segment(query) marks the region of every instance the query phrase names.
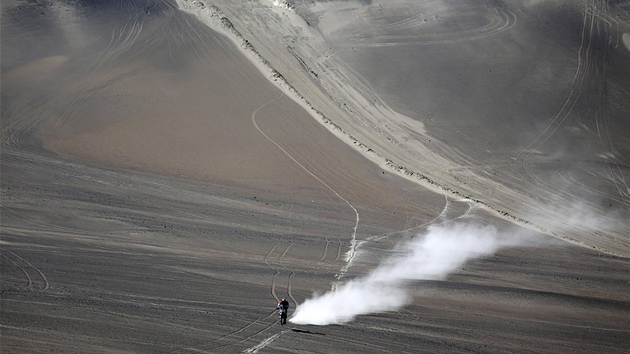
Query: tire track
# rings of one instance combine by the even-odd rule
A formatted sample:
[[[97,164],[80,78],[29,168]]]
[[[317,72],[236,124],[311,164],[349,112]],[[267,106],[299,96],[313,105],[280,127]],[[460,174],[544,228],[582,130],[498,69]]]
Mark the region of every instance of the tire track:
[[[244,353],[256,353],[260,350],[264,348],[282,335],[289,332],[291,330],[285,330],[283,331],[273,335],[270,337],[264,340],[260,343],[253,347],[249,348],[244,351]]]
[[[280,255],[277,260],[278,264],[285,270],[289,273],[287,280],[286,291],[288,296],[293,302],[297,306],[301,303],[294,298],[292,291],[292,283],[295,276],[295,272],[286,266],[282,261],[293,245],[294,244],[289,244],[286,248]],[[281,274],[279,270],[272,266],[269,261],[270,257],[281,243],[279,242],[272,247],[272,249],[264,256],[264,262],[268,267],[274,271],[270,292],[276,301],[279,302],[280,298],[277,294],[276,287],[277,289],[277,277]]]
[[[2,140],[9,147],[19,147],[24,143],[28,143],[30,139],[35,139],[29,135],[48,120],[52,112],[56,112],[60,119],[55,125],[55,130],[62,129],[72,122],[72,117],[100,93],[105,90],[102,81],[121,80],[114,69],[123,59],[123,54],[130,54],[142,31],[143,24],[146,18],[142,9],[135,9],[136,14],[125,19],[123,25],[119,27],[113,27],[110,40],[103,52],[98,54],[85,71],[72,73],[73,80],[60,80],[54,95],[33,95],[17,101],[7,108],[5,123],[2,128]],[[43,133],[44,137],[49,134],[50,128]],[[96,87],[91,83],[98,82]]]
[[[606,162],[602,167],[604,171],[604,178],[612,184],[617,192],[618,196],[621,200],[621,204],[630,212],[630,190],[620,166],[623,165],[628,166],[630,163],[623,155],[619,153],[614,144],[611,136],[605,89],[597,91],[592,103],[593,110],[595,111],[595,128],[600,141],[600,145],[603,152],[603,157]],[[608,68],[616,49],[619,44],[620,37],[612,27],[618,23],[616,19],[609,14],[608,1],[606,1],[598,7],[597,3],[589,8],[591,16],[597,17],[599,20],[597,24],[597,33],[603,33],[608,39],[607,44],[603,46],[597,65],[600,75],[596,77],[596,83],[597,87],[605,88],[606,86]]]
[[[459,15],[475,14],[480,6],[467,4],[441,8],[428,13],[415,15],[397,22],[379,26],[373,26],[368,29],[357,31],[345,39],[349,42],[345,46],[360,47],[371,47],[432,44],[448,44],[479,39],[511,29],[518,22],[515,14],[509,10],[501,8],[493,9],[486,8],[486,15],[488,23],[479,27],[461,31],[429,34],[421,32],[420,28],[427,25],[428,18],[438,19],[440,13],[447,13],[456,10]],[[417,28],[416,33],[404,35],[395,33],[406,30],[413,30]]]
[[[560,108],[541,132],[522,150],[516,156],[514,160],[522,172],[533,179],[538,179],[527,169],[527,161],[532,154],[553,135],[562,124],[569,114],[575,105],[583,82],[588,73],[588,57],[586,53],[587,48],[590,47],[590,41],[587,34],[587,12],[583,9],[583,22],[580,46],[578,50],[576,71],[575,71],[568,94]]]
[[[326,242],[323,249],[322,256],[314,263],[323,263],[334,264],[341,257],[342,249],[342,242],[340,238],[335,241],[330,241],[330,237],[326,237]],[[333,243],[337,244],[336,251],[331,251],[331,246]],[[329,261],[326,260],[332,252],[335,258]],[[315,268],[319,269],[320,267]]]
[[[326,237],[326,241],[321,257],[317,260],[313,262],[314,264],[311,270],[319,270],[323,268],[328,269],[330,265],[334,265],[341,257],[342,253],[343,243],[339,237],[334,241],[331,241],[330,237]]]
[[[268,319],[276,314],[276,311],[274,310],[267,315],[263,317],[260,317],[246,325],[242,327],[237,330],[232,332],[217,339],[216,342],[221,341],[222,341],[246,330],[260,322],[262,320]],[[254,335],[250,336],[245,338],[250,338]],[[260,331],[255,333],[257,334],[261,332]],[[268,328],[270,326],[268,326],[264,328]],[[243,341],[242,339],[241,342]]]
[[[27,265],[29,268],[34,270],[39,276],[42,279],[43,285],[39,290],[45,290],[49,289],[50,285],[49,281],[45,274],[37,267],[36,267],[31,263],[22,257],[15,253],[11,251],[7,250],[3,250],[1,254],[2,256],[10,261],[20,269],[25,275],[27,279],[27,289],[33,289],[33,279],[28,273],[27,268],[20,266],[15,260],[11,259],[4,254],[4,252],[11,254],[11,255]]]
[[[587,81],[593,74],[596,64],[593,59],[597,57],[598,49],[596,45],[598,23],[596,14],[597,2],[590,4],[586,1],[582,9],[582,26],[580,44],[577,54],[577,65],[567,95],[560,107],[540,133],[523,149],[515,157],[513,163],[515,170],[519,172],[526,182],[535,188],[540,188],[553,196],[568,199],[575,198],[571,193],[557,188],[536,174],[529,166],[529,161],[533,154],[537,153],[541,146],[554,136],[559,129],[563,126],[581,97],[583,89]]]
[[[272,248],[265,256],[264,258],[264,262],[268,267],[274,271],[273,277],[272,278],[272,282],[270,290],[271,294],[274,298],[275,300],[279,302],[280,300],[276,293],[276,280],[279,273],[280,272],[269,264],[269,258],[271,255],[280,244],[281,243],[276,243]]]
[[[336,257],[331,263],[331,264],[337,262],[341,256],[342,252],[342,248],[343,244],[341,240],[341,238],[337,238],[338,243],[338,247],[336,255]]]
[[[292,292],[292,280],[295,276],[295,272],[285,266],[282,260],[288,252],[292,246],[294,244],[290,244],[280,256],[278,259],[278,263],[287,271],[289,272],[289,274],[287,282],[287,293],[290,299],[292,300],[296,307],[299,306],[300,303],[293,297]]]
[[[619,42],[619,35],[612,26],[617,22],[609,12],[608,1],[585,1],[580,9],[582,13],[582,26],[580,44],[577,54],[577,66],[565,100],[556,113],[545,127],[533,141],[516,155],[513,164],[529,188],[537,188],[546,193],[551,198],[558,198],[568,200],[581,199],[578,194],[564,188],[558,188],[546,179],[537,175],[530,162],[532,157],[571,118],[572,110],[581,99],[590,100],[590,110],[594,112],[593,128],[597,134],[602,152],[600,156],[604,161],[600,168],[602,173],[598,176],[588,171],[583,171],[601,179],[617,193],[615,197],[600,188],[584,185],[569,175],[569,179],[561,177],[572,185],[579,186],[581,191],[587,190],[592,193],[619,203],[630,213],[630,189],[621,166],[628,166],[627,161],[618,153],[611,138],[606,97],[607,76],[608,68]],[[584,204],[592,204],[593,200],[584,200]],[[593,89],[587,91],[592,85]]]
[[[83,233],[77,233],[77,229],[70,228],[49,223],[41,221],[35,220],[31,217],[29,217],[7,207],[0,206],[0,211],[3,213],[8,213],[16,216],[18,220],[21,219],[23,223],[21,226],[39,226],[38,231],[49,233],[66,233],[74,235]],[[5,227],[8,225],[4,224],[3,226]]]
[[[326,243],[324,247],[323,253],[321,257],[317,262],[322,262],[327,256],[328,249],[329,247],[330,241],[328,237],[326,237]]]
[[[215,351],[220,348],[232,347],[245,342],[260,334],[265,332],[274,327],[276,323],[275,321],[263,326],[263,328],[234,342],[223,342],[226,340],[238,334],[246,331],[252,327],[260,323],[261,321],[270,319],[276,315],[276,311],[274,310],[266,315],[259,317],[253,321],[238,329],[211,341],[205,345],[196,347],[192,347],[177,349],[170,352],[173,353],[179,353],[184,349],[192,351],[199,351],[204,352],[211,351]]]
[[[31,290],[33,285],[32,280],[30,276],[26,270],[16,262],[1,252],[0,251],[0,255],[9,261],[15,266],[18,267],[25,276],[27,280],[27,289]]]
[[[334,189],[311,171],[301,163],[285,149],[265,133],[259,126],[256,120],[256,116],[258,112],[270,104],[280,99],[285,95],[282,92],[278,97],[270,100],[258,107],[251,115],[251,120],[256,129],[268,140],[273,144],[304,171],[311,176],[334,194],[351,208],[355,215],[355,222],[350,240],[350,249],[347,255],[346,264],[340,273],[341,277],[344,273],[345,275],[344,268],[347,272],[347,268],[355,257],[357,244],[356,237],[358,227],[360,219],[358,211],[347,199],[342,196]]]

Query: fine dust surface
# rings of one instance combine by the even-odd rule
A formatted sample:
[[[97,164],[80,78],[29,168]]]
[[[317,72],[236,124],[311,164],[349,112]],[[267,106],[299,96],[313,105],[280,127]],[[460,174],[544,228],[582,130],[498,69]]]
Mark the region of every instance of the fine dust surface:
[[[379,71],[374,67],[386,60],[374,52],[388,46],[406,67],[419,50],[408,48],[422,41],[450,45],[514,32],[533,13],[548,14],[548,8],[527,1],[522,9],[484,7],[442,0],[418,6],[416,2],[295,1],[293,11],[283,1],[210,1],[296,91],[288,90],[278,76],[269,76],[227,28],[211,27],[226,23],[181,11],[175,1],[53,2],[21,1],[2,2],[2,108],[0,281],[0,352],[624,352],[630,346],[629,260],[587,247],[578,247],[509,217],[497,217],[497,209],[517,216],[536,197],[545,200],[531,179],[526,199],[520,190],[513,193],[514,210],[461,197],[471,191],[498,198],[517,183],[513,165],[505,180],[491,178],[496,189],[466,173],[491,159],[480,155],[480,146],[455,139],[455,131],[464,123],[449,114],[440,126],[416,115],[423,100],[416,107],[383,80],[401,81],[397,72]],[[288,298],[293,310],[315,293],[323,293],[364,275],[406,252],[400,246],[422,235],[431,225],[489,225],[517,243],[466,263],[441,280],[411,280],[409,303],[397,311],[360,315],[352,322],[333,326],[279,325],[275,308],[278,298]],[[603,98],[610,106],[594,106],[599,112],[610,112],[609,133],[617,124],[615,113],[627,109],[614,96],[621,94],[611,82]],[[627,173],[616,159],[610,165],[610,180],[618,181],[615,214],[609,217],[624,220],[621,192]],[[623,254],[625,242],[610,229],[592,246]],[[495,149],[509,151],[519,148],[509,137],[515,117],[497,130]],[[471,92],[479,81],[496,91],[491,97],[513,103],[514,97],[492,86],[495,82],[473,80],[463,64],[452,64],[470,79]],[[425,57],[415,67],[453,80],[447,69],[436,68],[436,57]],[[417,32],[424,19],[450,23],[451,34],[438,27]],[[628,156],[612,136],[611,160]],[[420,170],[433,184],[383,159]],[[304,103],[304,99],[337,126],[333,129]],[[455,105],[434,103],[438,114],[458,109]],[[496,121],[473,118],[491,134]],[[605,51],[613,71],[617,62],[618,50]],[[570,171],[565,177],[575,180],[593,170]],[[460,195],[435,186],[462,187]],[[582,19],[601,19],[588,8]],[[495,56],[499,65],[510,65],[507,56]],[[404,86],[424,90],[416,79]],[[577,229],[580,243],[593,241]],[[352,47],[366,50],[361,56],[352,56]],[[547,57],[567,65],[567,56]],[[463,45],[461,49],[474,54],[479,48]],[[558,164],[573,166],[562,154]]]

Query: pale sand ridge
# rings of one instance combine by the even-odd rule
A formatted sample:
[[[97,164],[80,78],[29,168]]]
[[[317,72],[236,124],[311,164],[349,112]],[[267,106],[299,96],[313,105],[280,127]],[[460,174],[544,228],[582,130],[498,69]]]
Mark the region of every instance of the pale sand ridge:
[[[589,219],[600,219],[594,227],[572,216],[581,212],[571,199],[544,186],[535,187],[548,194],[549,204],[562,204],[559,207],[539,213],[538,200],[527,198],[527,189],[507,183],[509,176],[501,181],[462,167],[475,164],[473,160],[429,135],[416,121],[388,109],[377,96],[373,105],[371,97],[375,94],[356,73],[333,53],[325,55],[325,61],[321,60],[325,40],[300,17],[291,11],[269,15],[270,7],[263,5],[252,5],[245,8],[235,7],[226,2],[223,7],[233,15],[228,17],[215,6],[207,7],[201,2],[180,1],[180,6],[193,12],[203,21],[217,29],[223,29],[266,74],[272,81],[276,82],[332,131],[377,163],[398,172],[402,176],[438,192],[473,201],[493,212],[498,216],[575,244],[619,255],[628,254],[628,245],[625,235],[630,225],[620,216],[612,223],[605,212],[595,209]],[[247,40],[229,20],[239,21],[240,11],[247,11],[262,21],[275,20],[270,32],[251,32]],[[463,40],[476,40],[486,36],[497,35],[512,28],[516,21],[513,13],[509,9],[499,11],[496,28],[494,24]],[[334,102],[338,95],[346,95],[338,101],[357,110],[339,111],[339,107],[328,107],[329,102]],[[365,6],[349,3],[335,10],[360,12]],[[283,65],[296,57],[305,71],[297,71]],[[527,168],[524,160],[516,173],[523,173],[525,178],[538,179]],[[273,41],[287,41],[288,54],[282,50],[273,50]],[[622,196],[627,184],[621,179],[622,205],[627,207],[618,211],[623,215],[630,212]],[[305,96],[316,97],[318,109],[314,109]],[[318,82],[323,91],[313,91],[310,82]],[[332,109],[331,113],[325,115],[320,110],[324,107]],[[321,31],[333,31],[323,22]],[[332,15],[337,22],[345,17],[335,17],[334,12],[323,12]],[[566,216],[549,218],[555,212]],[[288,83],[282,75],[290,76],[292,84]],[[283,68],[276,70],[268,60]],[[484,194],[482,190],[493,190],[492,195]],[[318,4],[313,7],[312,12],[331,10],[318,10]],[[526,149],[515,155],[518,160]],[[576,95],[565,103],[575,102]],[[317,74],[332,70],[334,74]],[[449,171],[465,171],[466,175]],[[576,76],[582,71],[578,65]],[[567,224],[559,220],[573,220]],[[518,204],[506,201],[520,200]],[[258,49],[266,50],[263,56]],[[342,124],[347,119],[352,124]],[[562,111],[555,116],[562,118]],[[435,11],[447,11],[446,7]],[[335,116],[332,122],[327,116]],[[382,130],[384,125],[390,132]],[[249,42],[256,42],[256,48]],[[439,43],[452,43],[448,40]]]

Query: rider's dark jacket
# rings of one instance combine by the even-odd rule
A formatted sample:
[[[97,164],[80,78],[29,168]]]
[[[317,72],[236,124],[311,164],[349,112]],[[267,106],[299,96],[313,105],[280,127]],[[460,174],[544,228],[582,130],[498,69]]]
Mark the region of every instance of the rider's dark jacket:
[[[278,309],[282,312],[284,312],[288,310],[289,309],[289,305],[288,301],[285,300],[278,303]]]

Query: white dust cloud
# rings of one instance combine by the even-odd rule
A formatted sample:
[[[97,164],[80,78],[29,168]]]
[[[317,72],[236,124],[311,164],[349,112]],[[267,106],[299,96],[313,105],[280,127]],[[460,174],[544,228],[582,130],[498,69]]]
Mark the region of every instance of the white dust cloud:
[[[516,243],[500,239],[497,229],[492,226],[482,226],[474,224],[449,224],[429,227],[425,234],[419,235],[412,240],[400,245],[401,254],[382,264],[365,277],[349,281],[321,296],[316,295],[299,306],[290,321],[296,324],[324,325],[345,323],[351,321],[358,315],[396,310],[407,304],[411,300],[407,285],[412,280],[442,280],[469,260],[493,254],[501,247],[511,246]]]
[[[622,36],[622,41],[627,50],[630,51],[630,33],[624,33]]]

